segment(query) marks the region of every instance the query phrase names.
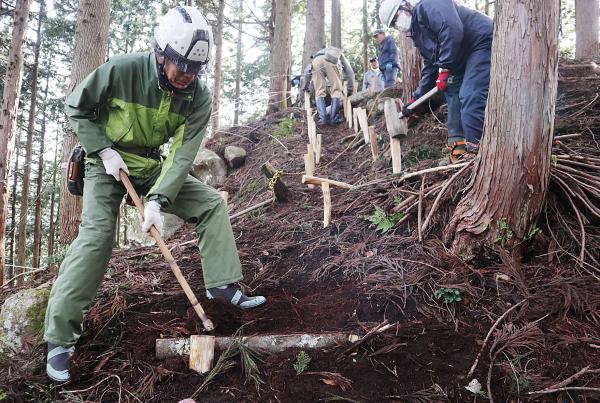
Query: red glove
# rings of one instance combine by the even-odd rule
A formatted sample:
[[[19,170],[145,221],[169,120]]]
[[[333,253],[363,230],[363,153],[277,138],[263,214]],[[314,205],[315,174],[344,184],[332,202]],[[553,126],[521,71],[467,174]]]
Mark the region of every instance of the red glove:
[[[447,88],[447,80],[450,75],[450,71],[446,69],[442,69],[439,73],[438,77],[436,81],[436,85],[439,91],[444,92]]]

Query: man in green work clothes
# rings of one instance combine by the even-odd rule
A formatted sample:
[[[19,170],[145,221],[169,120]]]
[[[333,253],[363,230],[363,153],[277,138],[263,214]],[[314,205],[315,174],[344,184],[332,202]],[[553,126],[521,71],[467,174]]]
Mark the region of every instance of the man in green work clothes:
[[[198,77],[209,61],[212,42],[211,29],[200,12],[192,7],[177,7],[168,11],[155,31],[154,52],[116,56],[89,75],[66,99],[66,112],[87,154],[82,219],[77,239],[72,243],[52,289],[46,315],[44,337],[48,344],[47,374],[55,382],[69,381],[70,359],[81,333],[84,314],[93,300],[104,274],[110,257],[118,208],[126,191],[119,178],[119,170],[127,172],[138,192],[147,195],[142,230],[147,231],[153,226],[162,231],[161,210],[174,214],[194,224],[201,256],[207,297],[223,300],[245,309],[265,304],[265,297],[246,297],[234,283],[242,279],[241,266],[224,201],[214,189],[189,175],[189,170],[201,144],[211,113],[211,94]],[[159,148],[171,139],[168,156],[163,159]]]

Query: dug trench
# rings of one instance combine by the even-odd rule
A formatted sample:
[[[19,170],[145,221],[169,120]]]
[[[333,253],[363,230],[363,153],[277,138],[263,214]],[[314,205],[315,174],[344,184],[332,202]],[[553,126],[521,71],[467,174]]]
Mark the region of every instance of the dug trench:
[[[232,223],[244,269],[246,291],[268,297],[266,307],[247,312],[203,298],[201,262],[190,227],[184,227],[169,244],[180,267],[217,327],[211,334],[219,336],[342,331],[362,336],[386,320],[394,326],[350,351],[347,345],[324,350],[306,350],[311,359],[304,374],[297,375],[293,366],[301,350],[293,349],[280,354],[258,353],[255,373],[243,372],[239,355],[231,359],[236,365],[205,384],[206,378],[190,370],[185,356],[160,360],[154,357],[155,339],[205,334],[202,325],[158,251],[153,246],[115,251],[95,304],[90,308],[74,360],[73,381],[62,387],[53,387],[45,380],[42,346],[32,346],[33,373],[23,374],[18,361],[3,364],[7,375],[0,385],[16,401],[31,401],[174,402],[193,396],[197,402],[304,402],[327,401],[370,402],[455,402],[487,400],[490,391],[496,401],[556,401],[557,396],[574,401],[592,401],[595,391],[527,395],[560,383],[589,365],[588,369],[569,381],[568,386],[600,387],[600,333],[600,281],[574,259],[579,253],[577,225],[570,232],[564,226],[577,220],[557,189],[552,190],[538,235],[527,244],[528,252],[523,260],[500,247],[475,264],[465,264],[450,253],[439,239],[469,175],[458,178],[448,189],[422,240],[418,240],[416,209],[408,211],[387,232],[377,231],[372,223],[375,205],[391,216],[394,208],[426,186],[435,186],[453,176],[454,170],[393,183],[384,116],[372,111],[369,122],[380,136],[379,159],[373,163],[370,150],[347,124],[323,130],[323,152],[314,175],[358,185],[384,178],[388,181],[349,191],[332,187],[333,221],[323,229],[323,201],[319,187],[311,189],[301,184],[307,140],[304,109],[292,108],[247,125],[220,132],[207,145],[221,155],[226,144],[242,145],[249,153],[245,166],[231,172],[222,190],[229,191],[232,214],[272,197],[260,167],[266,160],[281,171],[291,193],[289,202],[273,204],[235,219]],[[565,142],[566,147],[599,157],[600,124],[593,112],[600,104],[591,88],[578,79],[592,74],[563,64],[558,97],[556,135],[581,133]],[[444,108],[425,110],[402,143],[404,168],[413,171],[431,167],[442,154],[445,133]],[[590,265],[598,258],[600,237],[597,222],[586,225]],[[464,388],[475,377],[484,387],[477,396]],[[484,340],[496,321],[516,303],[522,304],[499,322],[484,347]],[[443,302],[443,290],[456,290],[460,298]],[[466,376],[482,350],[472,376]],[[425,200],[427,212],[434,200]]]

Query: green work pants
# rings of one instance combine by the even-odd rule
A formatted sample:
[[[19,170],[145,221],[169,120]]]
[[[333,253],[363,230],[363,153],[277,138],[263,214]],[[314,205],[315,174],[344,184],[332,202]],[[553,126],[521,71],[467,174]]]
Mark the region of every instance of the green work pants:
[[[56,345],[69,346],[76,343],[82,332],[83,317],[93,300],[105,273],[112,250],[117,215],[121,202],[126,191],[123,185],[105,172],[103,166],[87,163],[86,167],[82,218],[77,239],[70,246],[51,291],[45,319],[45,340]],[[176,215],[195,226],[202,263],[205,288],[210,288],[236,282],[242,279],[241,266],[224,200],[213,188],[199,181],[192,176],[188,176],[172,206],[164,211]],[[147,178],[130,177],[139,194],[143,194],[149,190],[160,173],[160,168]]]

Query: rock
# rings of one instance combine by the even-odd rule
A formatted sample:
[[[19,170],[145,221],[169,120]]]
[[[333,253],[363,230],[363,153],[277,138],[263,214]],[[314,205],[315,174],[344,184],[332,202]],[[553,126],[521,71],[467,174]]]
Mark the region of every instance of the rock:
[[[154,239],[147,233],[141,231],[141,222],[137,218],[128,223],[127,232],[127,237],[130,244],[138,246],[150,246],[155,244]],[[174,215],[166,213],[160,213],[164,223],[163,232],[163,239],[166,240],[173,236],[177,230],[183,226],[184,220]]]
[[[225,163],[217,154],[210,150],[206,149],[201,149],[198,153],[193,163],[190,173],[198,179],[214,187],[222,186],[226,178],[227,170]]]
[[[236,146],[226,146],[224,153],[224,157],[227,163],[230,167],[234,169],[238,168],[244,164],[246,159],[247,153],[243,148]]]
[[[50,287],[48,283],[35,288],[27,289],[18,292],[6,299],[0,311],[0,356],[5,355],[11,356],[20,352],[29,344],[41,342],[43,332],[46,309],[50,292]]]

